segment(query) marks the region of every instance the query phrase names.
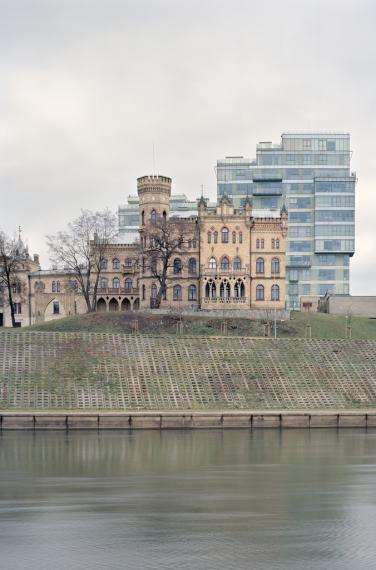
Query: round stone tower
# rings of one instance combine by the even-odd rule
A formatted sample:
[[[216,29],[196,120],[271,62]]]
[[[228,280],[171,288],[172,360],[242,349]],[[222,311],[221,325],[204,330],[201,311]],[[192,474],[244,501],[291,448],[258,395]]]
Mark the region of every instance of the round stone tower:
[[[137,178],[137,188],[139,199],[140,228],[150,224],[154,224],[159,220],[168,219],[170,210],[170,206],[171,186],[172,180],[168,177],[160,175],[150,175]]]

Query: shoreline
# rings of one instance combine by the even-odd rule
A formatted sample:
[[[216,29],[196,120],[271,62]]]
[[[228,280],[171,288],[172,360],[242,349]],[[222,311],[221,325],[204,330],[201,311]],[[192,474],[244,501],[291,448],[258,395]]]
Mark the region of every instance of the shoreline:
[[[270,411],[251,410],[211,411],[202,410],[198,411],[140,411],[136,412],[116,411],[83,411],[79,410],[49,411],[30,411],[0,410],[0,430],[86,430],[121,429],[126,430],[151,429],[155,430],[172,429],[260,429],[264,428],[285,429],[302,428],[306,429],[327,428],[376,428],[376,409],[366,409],[354,410],[350,409],[334,410],[320,410],[300,411],[296,410]]]

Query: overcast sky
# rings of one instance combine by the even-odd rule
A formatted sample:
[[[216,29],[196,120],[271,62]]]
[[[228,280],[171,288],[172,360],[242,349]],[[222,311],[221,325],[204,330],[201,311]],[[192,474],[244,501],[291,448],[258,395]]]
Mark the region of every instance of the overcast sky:
[[[352,167],[357,173],[356,253],[351,263],[351,293],[356,294],[376,294],[375,238],[376,178],[375,142],[376,138],[376,2],[372,0],[184,0],[0,0],[0,150],[1,228],[12,234],[21,224],[31,252],[40,252],[44,267],[50,266],[44,235],[63,229],[83,208],[117,210],[117,206],[136,191],[136,177],[153,172],[153,142],[156,148],[157,171],[173,178],[173,190],[197,198],[204,183],[205,194],[214,199],[216,192],[215,161],[227,155],[254,156],[256,143],[262,139],[279,143],[282,131],[343,131],[351,133]]]

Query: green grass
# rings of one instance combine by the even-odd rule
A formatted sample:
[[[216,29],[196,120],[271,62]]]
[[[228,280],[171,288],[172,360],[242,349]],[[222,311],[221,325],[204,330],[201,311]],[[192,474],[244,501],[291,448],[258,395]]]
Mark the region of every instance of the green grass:
[[[177,324],[181,317],[172,315],[156,315],[141,313],[96,313],[92,314],[70,317],[32,326],[28,330],[38,331],[77,332],[132,333],[132,321],[137,319],[140,334],[158,334],[177,335]],[[316,313],[307,313],[293,312],[290,320],[277,322],[277,336],[283,338],[305,337],[307,332],[307,325],[311,326],[312,338],[345,338],[346,332],[346,317]],[[263,337],[265,329],[263,320],[259,320],[244,318],[216,318],[202,317],[198,315],[194,317],[183,317],[183,334],[189,336],[221,336],[221,324],[226,320],[228,336],[240,336]],[[376,320],[372,319],[351,317],[352,339],[376,339]]]

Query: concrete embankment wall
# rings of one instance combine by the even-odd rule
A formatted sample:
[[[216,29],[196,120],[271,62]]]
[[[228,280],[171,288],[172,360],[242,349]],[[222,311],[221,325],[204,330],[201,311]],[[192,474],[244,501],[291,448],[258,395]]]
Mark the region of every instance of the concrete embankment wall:
[[[338,413],[324,412],[298,413],[285,412],[279,413],[219,413],[221,412],[191,414],[167,413],[107,414],[94,413],[90,414],[59,413],[53,414],[25,414],[5,412],[0,414],[0,430],[22,429],[27,430],[58,429],[62,430],[89,429],[101,430],[106,429],[199,429],[208,428],[212,429],[243,428],[253,429],[264,428],[364,428],[376,428],[376,410],[372,412],[360,412],[342,411]]]

